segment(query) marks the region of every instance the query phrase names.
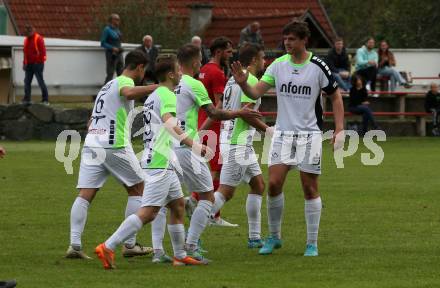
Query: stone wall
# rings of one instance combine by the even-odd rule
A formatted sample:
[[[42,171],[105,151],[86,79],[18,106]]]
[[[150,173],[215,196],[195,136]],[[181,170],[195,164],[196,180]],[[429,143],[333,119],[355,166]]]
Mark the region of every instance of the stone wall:
[[[41,104],[35,104],[28,106],[17,104],[6,106],[0,105],[0,136],[2,139],[15,140],[20,140],[20,141],[33,139],[48,140],[52,140],[56,139],[60,132],[67,129],[76,130],[84,137],[87,131],[87,123],[92,111],[84,108],[74,109],[65,109],[55,108]]]

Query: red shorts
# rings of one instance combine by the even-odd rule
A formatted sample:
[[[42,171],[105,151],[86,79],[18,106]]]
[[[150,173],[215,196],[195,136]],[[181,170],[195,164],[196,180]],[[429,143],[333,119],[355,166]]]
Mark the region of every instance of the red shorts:
[[[219,143],[220,131],[221,121],[215,121],[212,125],[209,130],[213,131],[217,136],[214,158],[209,161],[211,171],[220,172],[221,170],[222,165],[220,163],[220,147]],[[207,117],[206,113],[203,113],[206,111],[201,110],[199,113],[199,127],[203,124]],[[203,140],[202,138],[202,143],[206,145],[208,141],[204,138]]]

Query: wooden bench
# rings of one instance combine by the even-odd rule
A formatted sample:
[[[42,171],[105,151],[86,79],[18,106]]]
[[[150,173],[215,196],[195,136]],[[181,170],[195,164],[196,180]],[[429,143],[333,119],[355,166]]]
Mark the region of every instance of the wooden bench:
[[[433,114],[426,112],[373,112],[374,117],[392,117],[396,116],[399,117],[403,116],[408,117],[415,117],[416,121],[416,125],[417,133],[418,136],[426,136],[426,118],[427,116],[431,116]],[[278,112],[261,112],[262,116],[267,116],[276,117],[277,113]],[[350,112],[345,112],[344,115],[345,117],[354,116],[359,116],[358,114],[354,114]],[[329,117],[333,117],[333,112],[323,112],[324,116]],[[345,128],[346,127],[346,123],[344,123]]]

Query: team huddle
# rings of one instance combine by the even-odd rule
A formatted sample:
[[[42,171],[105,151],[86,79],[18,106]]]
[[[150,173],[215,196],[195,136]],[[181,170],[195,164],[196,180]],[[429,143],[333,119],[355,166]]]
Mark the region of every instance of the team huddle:
[[[111,173],[127,190],[128,198],[124,221],[110,237],[95,248],[95,252],[106,270],[115,268],[115,250],[121,244],[123,256],[130,257],[152,253],[151,249],[136,242],[136,235],[145,224],[152,223],[153,263],[171,263],[176,266],[187,265],[207,265],[210,261],[205,256],[200,244],[201,235],[242,182],[248,183],[250,190],[245,204],[248,221],[248,248],[258,248],[260,255],[272,254],[274,250],[282,247],[281,228],[284,205],[283,185],[290,169],[295,168],[299,171],[304,194],[307,237],[305,256],[318,256],[317,241],[322,205],[318,187],[318,177],[321,172],[322,136],[322,90],[332,100],[335,123],[335,136],[343,130],[343,110],[342,99],[335,81],[326,64],[304,48],[311,33],[304,22],[291,22],[284,27],[283,35],[287,53],[270,64],[261,79],[256,78],[265,70],[264,49],[255,43],[240,46],[238,60],[231,65],[232,77],[226,82],[220,104],[214,103],[201,81],[196,79],[201,67],[201,50],[189,43],[178,49],[177,56],[171,55],[158,56],[155,70],[159,85],[135,86],[135,82],[141,81],[148,60],[140,50],[127,53],[123,74],[107,83],[97,95],[88,131],[82,152],[78,183],[79,194],[72,206],[71,217],[70,246],[65,257],[89,259],[83,250],[81,239],[85,226],[89,204]],[[269,236],[264,239],[261,234],[261,209],[265,184],[259,162],[253,147],[253,139],[256,130],[272,139],[268,155],[269,177],[267,204]],[[142,111],[144,126],[142,130],[144,146],[142,158],[138,160],[131,145],[130,121],[134,112],[134,100],[141,99],[147,95]],[[276,90],[278,111],[275,127],[270,127],[262,121],[258,111],[262,97],[271,87]],[[210,127],[210,121],[221,121],[220,133],[214,137],[215,146],[201,136],[204,129]],[[213,40],[214,54],[232,50],[232,43],[223,36]],[[222,158],[218,185],[213,185],[216,176],[210,173],[207,160]],[[173,250],[173,257],[166,255],[162,243],[167,227]],[[182,184],[192,193],[193,203],[189,210],[182,191]],[[200,126],[199,110],[206,112],[207,118]],[[191,221],[186,232],[184,225],[185,210]]]

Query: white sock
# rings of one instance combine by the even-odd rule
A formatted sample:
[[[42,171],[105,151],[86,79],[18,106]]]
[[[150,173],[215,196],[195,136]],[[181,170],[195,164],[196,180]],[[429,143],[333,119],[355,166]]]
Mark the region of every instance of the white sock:
[[[310,200],[305,200],[305,215],[307,227],[307,244],[312,244],[317,245],[318,234],[320,218],[321,214],[322,206],[321,198],[320,197]]]
[[[122,243],[131,236],[138,232],[141,228],[142,228],[143,224],[141,220],[136,214],[132,214],[124,220],[124,221],[110,238],[109,237],[105,243],[106,247],[111,250],[114,251],[118,245]]]
[[[282,192],[280,195],[273,197],[268,196],[267,200],[268,218],[269,227],[269,231],[272,236],[275,236],[281,239],[281,228],[282,218],[284,206],[284,195]]]
[[[174,255],[176,258],[181,259],[185,258],[187,256],[186,252],[184,248],[185,244],[185,234],[184,225],[182,224],[175,224],[173,225],[168,225],[168,230],[172,244]]]
[[[206,227],[208,222],[209,216],[211,214],[213,203],[207,200],[200,200],[191,218],[190,226],[188,232],[186,243],[192,247],[196,247],[201,234]]]
[[[246,210],[248,219],[249,233],[249,239],[261,239],[261,213],[262,197],[261,195],[253,194],[248,194],[247,200],[246,203]]]
[[[224,205],[226,201],[222,193],[218,192],[215,192],[214,195],[215,201],[213,205],[213,207],[211,213],[213,215],[217,214]]]
[[[141,201],[142,197],[140,196],[129,196],[128,199],[126,208],[125,213],[125,218],[137,212],[141,206]],[[134,246],[136,242],[136,234],[126,240],[124,244],[128,247],[134,247]]]
[[[165,207],[162,207],[159,211],[156,217],[152,223],[151,225],[152,237],[152,243],[154,251],[159,250],[164,250],[163,245],[163,241],[166,228],[167,216],[167,210],[169,210]]]
[[[88,210],[90,203],[82,197],[77,197],[74,202],[71,209],[70,226],[70,242],[71,246],[80,251],[82,245],[81,240],[82,233],[83,233],[87,218]]]

